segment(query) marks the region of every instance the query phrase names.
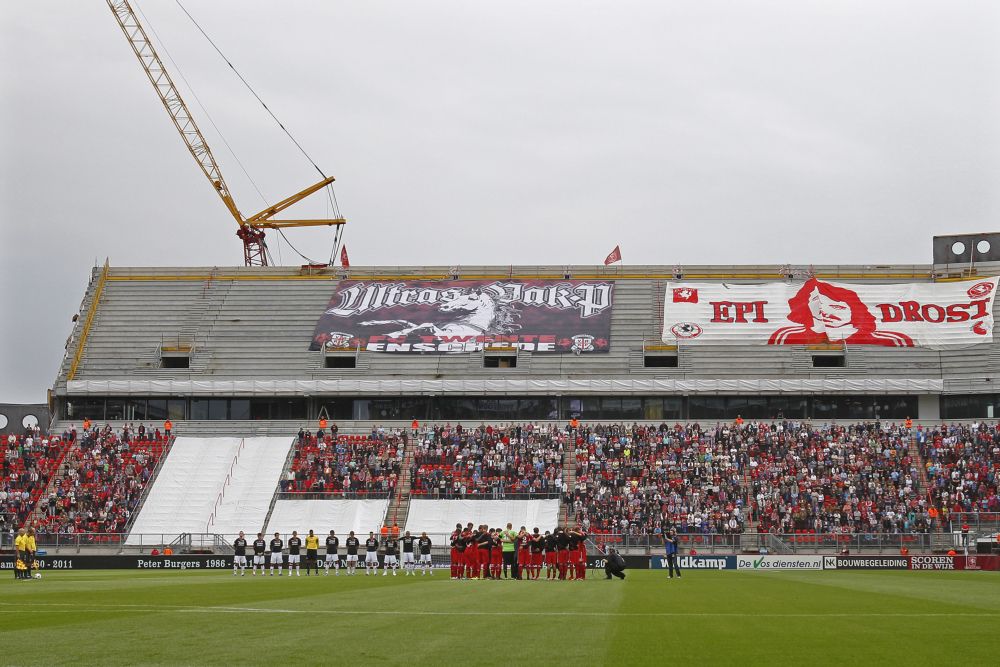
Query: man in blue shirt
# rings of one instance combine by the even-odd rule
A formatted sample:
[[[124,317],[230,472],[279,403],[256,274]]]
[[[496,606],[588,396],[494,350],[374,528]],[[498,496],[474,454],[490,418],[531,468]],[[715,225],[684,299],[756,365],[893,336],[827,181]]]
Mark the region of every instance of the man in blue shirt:
[[[675,571],[678,578],[680,578],[681,574],[677,561],[678,544],[679,540],[675,529],[672,525],[667,530],[663,537],[665,547],[669,578],[673,578]]]

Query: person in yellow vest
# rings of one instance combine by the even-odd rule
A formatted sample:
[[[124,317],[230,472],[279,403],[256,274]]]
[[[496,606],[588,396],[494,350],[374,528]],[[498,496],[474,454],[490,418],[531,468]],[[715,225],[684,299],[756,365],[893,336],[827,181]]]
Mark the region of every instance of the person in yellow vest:
[[[14,542],[14,565],[15,579],[22,579],[26,578],[24,574],[26,570],[24,566],[25,550],[26,537],[25,530],[20,528]]]
[[[35,532],[33,528],[29,528],[26,533],[24,545],[25,553],[24,559],[26,567],[26,578],[30,579],[32,576],[31,571],[35,561],[37,547],[35,537]]]
[[[306,562],[307,576],[310,576],[310,562],[315,572],[316,576],[319,576],[318,559],[319,538],[315,534],[311,528],[305,539],[306,555]]]

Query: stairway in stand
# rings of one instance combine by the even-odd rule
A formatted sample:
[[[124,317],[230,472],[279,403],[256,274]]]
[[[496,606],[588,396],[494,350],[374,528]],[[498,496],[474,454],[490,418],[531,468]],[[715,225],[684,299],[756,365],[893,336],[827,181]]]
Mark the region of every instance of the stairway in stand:
[[[23,525],[27,527],[37,525],[46,510],[49,496],[55,492],[56,478],[62,479],[63,465],[67,454],[77,443],[66,440],[61,441],[59,454],[48,473],[48,479],[45,486],[32,492],[31,497],[33,509],[27,516]]]
[[[417,438],[412,436],[406,440],[400,474],[398,481],[387,510],[384,525],[390,526],[395,522],[402,529],[405,525],[408,516],[414,454]]]
[[[930,494],[931,484],[926,469],[926,464],[916,440],[911,433],[909,440],[909,453],[917,470],[917,474],[919,486],[919,491],[925,495],[928,503],[929,507],[934,507]],[[939,520],[935,520],[932,532],[943,533],[944,529],[943,522]]]
[[[562,470],[562,475],[564,494],[572,494],[576,485],[576,454],[575,433],[572,437],[572,442],[567,442],[564,448]],[[568,528],[576,528],[576,519],[575,514],[572,510],[572,505],[564,502],[564,498],[559,498],[562,505],[562,514],[564,519],[563,523]]]

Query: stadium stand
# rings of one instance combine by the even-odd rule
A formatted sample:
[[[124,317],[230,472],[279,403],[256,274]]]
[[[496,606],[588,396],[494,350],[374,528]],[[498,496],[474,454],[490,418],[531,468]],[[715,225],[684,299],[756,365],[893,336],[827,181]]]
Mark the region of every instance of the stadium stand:
[[[166,446],[164,439],[145,439],[150,435],[143,430],[142,436],[128,426],[116,430],[106,426],[81,432],[79,438],[72,440],[53,478],[48,497],[39,505],[39,515],[35,517],[36,529],[41,533],[123,533],[133,513],[137,508],[144,489]]]
[[[792,424],[739,429],[738,437],[748,449],[754,516],[762,532],[800,533],[901,533],[926,532],[929,528],[928,507],[918,488],[918,476],[910,450],[910,432],[900,427],[861,423],[820,427]]]
[[[0,531],[5,532],[11,528],[22,525],[29,516],[49,483],[50,478],[58,467],[71,443],[70,439],[43,435],[39,430],[33,430],[22,436],[10,434],[3,438],[4,450],[0,467]]]
[[[281,490],[286,493],[319,493],[357,496],[388,497],[396,487],[401,469],[403,450],[400,431],[388,433],[375,427],[368,435],[333,435],[320,433],[318,437],[301,431],[295,443],[293,461],[281,482]]]
[[[955,512],[1000,512],[1000,430],[997,425],[975,422],[966,424],[953,424],[934,429],[921,429],[917,432],[916,439],[924,461],[929,483],[928,495],[930,502],[946,517]]]
[[[562,460],[567,434],[556,426],[540,427],[529,423],[521,425],[482,425],[471,429],[448,424],[427,429],[418,437],[414,447],[411,492],[415,495],[446,499],[486,498],[497,500],[511,495],[531,497],[559,497],[562,491]]]
[[[696,424],[652,427],[615,425],[584,427],[577,441],[577,481],[569,498],[576,520],[593,533],[649,534],[658,532],[667,522],[674,522],[680,532],[730,534],[746,532],[748,517],[755,531],[783,533],[899,533],[926,532],[929,528],[928,504],[919,492],[917,471],[909,451],[911,433],[898,426],[884,428],[868,423],[815,427],[794,422],[763,423],[726,424],[708,432]]]
[[[726,438],[704,432],[699,425],[647,426],[617,424],[582,427],[576,442],[576,485],[569,497],[575,519],[590,533],[648,534],[657,533],[668,523],[675,523],[681,532],[739,533],[743,528],[742,464],[745,460]]]

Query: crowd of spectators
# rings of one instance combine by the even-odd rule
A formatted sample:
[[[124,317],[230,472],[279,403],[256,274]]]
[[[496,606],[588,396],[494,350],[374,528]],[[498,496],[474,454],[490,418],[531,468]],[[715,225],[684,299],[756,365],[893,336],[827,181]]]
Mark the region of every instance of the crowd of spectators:
[[[741,490],[745,457],[696,423],[691,425],[629,426],[618,424],[584,426],[577,433],[575,446],[576,462],[576,482],[566,499],[576,520],[590,533],[660,534],[667,525],[674,525],[680,533],[709,533],[735,534],[742,531],[744,495]]]
[[[739,420],[704,430],[699,424],[646,426],[617,424],[584,426],[578,431],[576,446],[576,482],[566,499],[573,517],[591,533],[658,534],[671,524],[681,533],[710,533],[730,535],[744,532],[750,524],[758,532],[791,533],[925,533],[931,528],[932,506],[919,487],[919,472],[909,450],[912,431],[904,427],[869,423],[814,426],[793,421],[745,423]],[[984,444],[973,457],[966,457],[958,476],[950,469],[948,481],[960,478],[964,503],[997,503],[994,432],[979,438]],[[956,494],[942,483],[943,493]],[[994,465],[992,477],[986,469]]]
[[[974,423],[952,424],[933,429],[918,429],[915,436],[923,458],[928,480],[930,501],[940,511],[944,522],[956,512],[1000,512],[1000,431],[995,424]]]
[[[387,497],[396,488],[401,470],[406,432],[399,430],[388,431],[378,426],[366,435],[338,435],[334,425],[330,431],[319,430],[316,434],[301,429],[296,440],[292,464],[285,479],[281,483],[282,491],[290,493],[325,493],[377,497]]]
[[[904,533],[927,532],[930,526],[929,504],[919,488],[919,474],[910,450],[911,431],[902,426],[872,423],[814,426],[791,422],[772,424],[765,423],[728,426],[718,430],[717,437],[746,453],[749,488],[754,519],[760,532],[793,533]]]
[[[560,496],[563,490],[562,475],[563,450],[569,437],[565,430],[554,426],[542,427],[534,424],[486,425],[470,428],[448,424],[423,429],[415,435],[411,482],[411,493],[438,498],[476,498],[501,499],[511,496],[542,498]]]
[[[6,533],[12,529],[21,526],[31,513],[40,496],[48,485],[50,478],[70,441],[68,437],[48,436],[37,427],[28,428],[21,436],[10,434],[0,439],[3,444],[3,456],[0,462],[0,534]]]
[[[166,442],[156,430],[147,430],[144,425],[134,426],[130,424],[118,429],[107,426],[66,433],[71,442],[59,471],[55,473],[52,491],[42,505],[43,510],[36,522],[36,531],[43,534],[114,533],[124,532],[141,499],[142,493],[166,447]]]

